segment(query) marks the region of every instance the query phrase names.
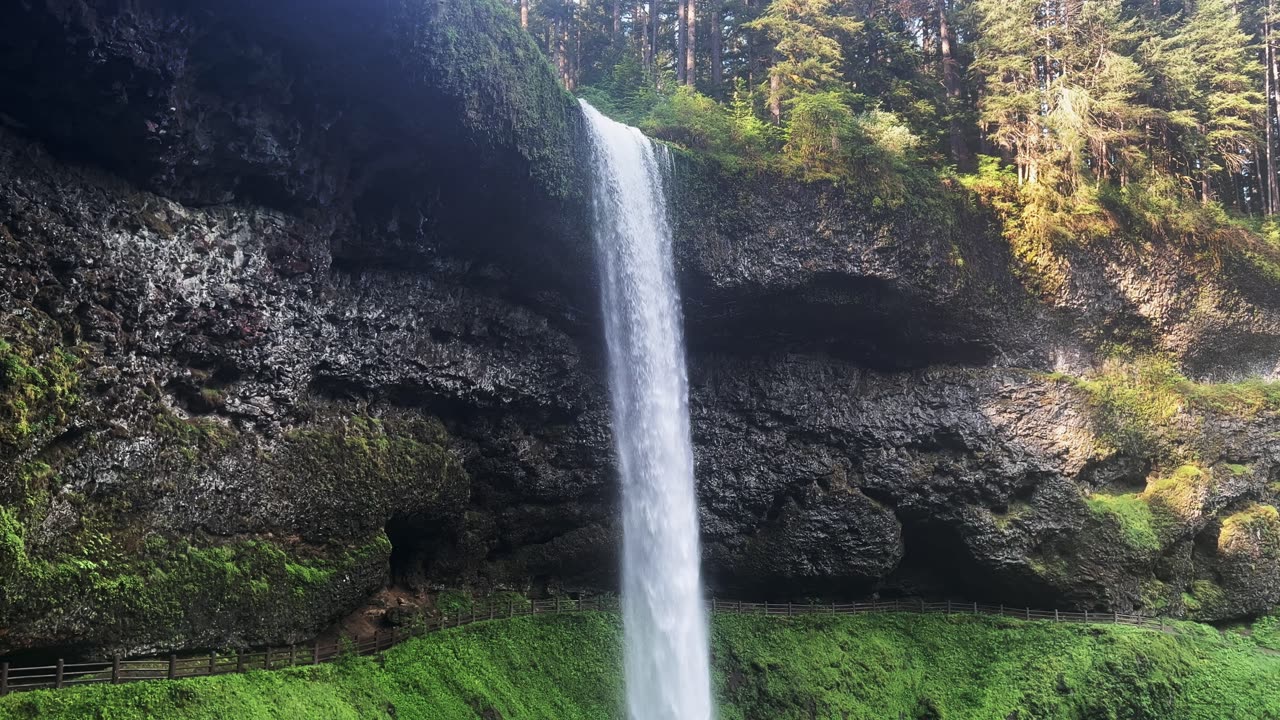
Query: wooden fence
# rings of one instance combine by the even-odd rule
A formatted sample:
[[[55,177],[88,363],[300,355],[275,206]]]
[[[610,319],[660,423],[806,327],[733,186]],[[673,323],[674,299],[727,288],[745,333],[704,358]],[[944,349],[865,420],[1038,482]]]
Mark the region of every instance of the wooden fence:
[[[404,640],[430,632],[500,618],[578,611],[609,611],[618,609],[617,598],[586,598],[474,604],[467,611],[434,617],[423,617],[406,627],[380,630],[369,636],[262,649],[248,652],[241,651],[133,659],[114,658],[104,661],[67,663],[60,659],[54,665],[32,666],[13,666],[8,662],[0,662],[0,695],[26,690],[70,687],[88,684],[197,677],[316,664],[332,661],[343,654],[378,655]],[[1168,631],[1174,628],[1162,618],[1116,613],[1050,611],[971,603],[900,600],[859,603],[804,604],[794,603],[757,603],[712,599],[706,604],[710,612],[775,616],[838,615],[894,612],[961,615],[991,615],[1028,620],[1082,623],[1115,623]]]

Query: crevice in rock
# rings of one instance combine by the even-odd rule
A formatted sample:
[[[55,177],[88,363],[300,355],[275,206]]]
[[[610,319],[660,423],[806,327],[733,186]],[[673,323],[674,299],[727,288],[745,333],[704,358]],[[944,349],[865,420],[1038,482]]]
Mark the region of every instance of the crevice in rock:
[[[423,588],[429,581],[443,558],[451,553],[453,545],[446,527],[437,520],[420,514],[397,514],[388,521],[385,528],[387,536],[391,543],[391,551],[389,560],[391,585],[411,589]]]
[[[1061,603],[1057,595],[1028,575],[1015,581],[1009,581],[1016,573],[997,573],[979,563],[967,552],[964,538],[956,527],[929,519],[902,519],[904,555],[896,570],[885,579],[883,587],[888,594],[908,596],[1044,607],[1053,607]]]

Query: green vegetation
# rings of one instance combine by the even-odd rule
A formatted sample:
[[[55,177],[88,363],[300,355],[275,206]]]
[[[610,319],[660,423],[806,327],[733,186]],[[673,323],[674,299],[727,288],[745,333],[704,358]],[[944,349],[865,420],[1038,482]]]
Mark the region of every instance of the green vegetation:
[[[465,502],[469,481],[457,458],[447,447],[447,433],[437,420],[412,417],[383,420],[379,418],[357,415],[341,420],[331,420],[288,433],[281,451],[269,461],[276,472],[286,477],[299,478],[299,486],[318,497],[355,498],[366,507],[385,506],[389,508],[412,486],[414,495],[423,499],[429,494],[436,503],[456,505]],[[337,526],[349,526],[350,520],[334,519]]]
[[[357,548],[293,547],[262,540],[247,540],[198,546],[152,534],[130,544],[103,532],[85,532],[77,539],[78,551],[42,558],[28,555],[24,528],[13,512],[0,506],[0,575],[4,580],[0,601],[0,625],[10,625],[18,612],[38,623],[58,623],[59,618],[74,619],[76,612],[114,618],[119,634],[141,642],[157,633],[179,632],[193,623],[213,628],[235,626],[247,618],[260,622],[290,623],[292,618],[305,617],[336,581],[344,582],[367,566],[382,567],[390,553],[390,542],[381,533]],[[76,603],[67,604],[67,588],[75,588]]]
[[[1268,67],[1275,57],[1274,9],[1260,1],[1176,3],[972,0],[917,4],[859,0],[659,0],[639,6],[593,0],[510,0],[525,11],[528,32],[542,47],[561,83],[606,113],[735,170],[779,172],[808,180],[837,182],[891,208],[928,206],[940,187],[968,189],[967,199],[992,209],[1001,221],[1018,270],[1031,290],[1050,295],[1063,289],[1071,272],[1071,249],[1093,242],[1160,243],[1188,256],[1206,276],[1240,273],[1280,281],[1280,232],[1273,218],[1280,208],[1278,108]],[[1145,333],[1144,329],[1115,328],[1118,333]]]
[[[1223,519],[1218,541],[1218,548],[1221,553],[1248,557],[1256,559],[1266,556],[1273,558],[1280,554],[1280,514],[1274,506],[1257,503],[1253,503]]]
[[[1185,464],[1178,467],[1167,477],[1159,477],[1149,481],[1146,489],[1141,496],[1169,521],[1175,523],[1194,523],[1202,518],[1205,507],[1217,485],[1211,473],[1194,464]]]
[[[20,444],[34,433],[51,431],[65,425],[70,411],[78,401],[77,390],[79,358],[63,347],[55,346],[46,349],[20,344],[16,345],[5,339],[0,339],[0,453]]]
[[[1115,495],[1095,492],[1085,499],[1095,516],[1113,525],[1129,547],[1150,553],[1158,552],[1182,528],[1194,525],[1204,519],[1205,508],[1218,486],[1211,472],[1193,464],[1183,464],[1167,475],[1149,478],[1146,489],[1139,493]],[[1238,514],[1230,526],[1224,525],[1223,533],[1236,532],[1237,526],[1250,529],[1240,533],[1253,537],[1266,512],[1249,510]]]
[[[1257,619],[1249,630],[1249,635],[1253,641],[1261,647],[1280,652],[1280,615],[1271,614]]]
[[[1093,494],[1087,500],[1089,507],[1096,516],[1110,522],[1119,530],[1124,541],[1133,549],[1151,552],[1159,551],[1162,544],[1157,521],[1149,504],[1138,495],[1119,495]]]
[[[113,622],[99,631],[109,637],[128,637],[135,642],[169,642],[201,628],[214,635],[230,628],[294,627],[327,621],[336,597],[364,594],[381,581],[390,549],[382,524],[395,502],[411,491],[424,506],[465,502],[468,478],[445,445],[444,429],[435,421],[413,418],[383,420],[364,416],[323,419],[289,434],[267,453],[254,439],[213,418],[184,419],[162,408],[137,430],[139,435],[158,439],[156,458],[125,481],[89,498],[60,485],[57,456],[24,463],[0,499],[0,627],[20,626],[29,632],[58,637],[105,616]],[[308,512],[321,542],[269,538],[179,537],[156,530],[152,513],[163,500],[197,473],[225,471],[224,460],[241,469],[247,456],[270,491],[293,497],[314,497]],[[39,530],[54,507],[72,523],[55,535]],[[76,603],[66,603],[66,588],[76,588]]]
[[[1211,580],[1197,580],[1192,583],[1191,591],[1182,593],[1181,598],[1183,605],[1193,618],[1206,615],[1211,616],[1221,607],[1225,599],[1225,595],[1221,587]]]
[[[1280,710],[1280,657],[1260,652],[1273,638],[1274,623],[1260,621],[1251,635],[1227,634],[1184,622],[1175,635],[1123,626],[1089,626],[962,616],[879,615],[846,617],[812,616],[789,619],[717,615],[712,629],[719,716],[724,720],[753,718],[882,720],[900,716],[954,720],[1006,718],[1215,720],[1276,717]],[[496,718],[591,720],[623,717],[620,628],[615,614],[585,613],[504,620],[429,635],[389,650],[384,660],[348,657],[333,665],[212,678],[27,693],[0,699],[0,716],[15,720],[102,717],[114,720],[294,717],[432,719]]]
[[[1054,377],[1071,383],[1088,394],[1094,413],[1095,430],[1103,444],[1101,451],[1122,451],[1141,457],[1182,462],[1195,461],[1195,452],[1182,441],[1204,413],[1226,414],[1244,418],[1280,411],[1280,383],[1255,378],[1232,383],[1200,383],[1182,376],[1173,360],[1159,355],[1137,355],[1121,351],[1107,360],[1098,372],[1083,378],[1058,375]],[[1248,472],[1243,466],[1234,466],[1232,473]]]
[[[527,170],[553,196],[568,196],[579,192],[582,184],[574,174],[576,166],[570,118],[577,116],[574,100],[560,85],[533,40],[519,29],[510,8],[498,0],[472,0],[441,5],[406,5],[402,11],[416,15],[403,21],[406,45],[419,55],[420,64],[405,69],[430,74],[432,85],[445,91],[459,106],[453,111],[472,132],[472,138],[500,147],[511,146],[527,163]]]

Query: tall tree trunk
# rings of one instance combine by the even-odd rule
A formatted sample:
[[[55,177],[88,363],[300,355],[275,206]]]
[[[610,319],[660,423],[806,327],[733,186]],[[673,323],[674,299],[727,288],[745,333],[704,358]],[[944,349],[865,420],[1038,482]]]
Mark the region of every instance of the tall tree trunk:
[[[520,17],[521,27],[527,30],[529,25],[529,0],[520,0]]]
[[[574,20],[572,27],[574,36],[573,41],[574,51],[571,72],[571,81],[569,87],[570,91],[575,90],[580,77],[582,56],[582,27],[583,23],[579,20],[582,13],[579,12],[574,14]],[[583,0],[578,0],[579,6]]]
[[[775,125],[781,125],[781,75],[776,71],[772,71],[770,75],[770,82],[769,105],[770,114]]]
[[[963,129],[958,116],[962,100],[961,76],[954,49],[955,39],[948,20],[946,0],[938,0],[938,30],[941,58],[943,83],[948,101],[948,128],[952,160],[962,170],[970,169],[972,165],[972,158],[965,141]]]
[[[558,75],[560,66],[559,56],[558,25],[558,21],[550,18],[546,26],[545,35],[546,46],[550,55],[550,64],[557,69]]]
[[[1277,82],[1280,82],[1280,75],[1276,71],[1276,54],[1272,39],[1274,0],[1269,0],[1264,26],[1266,74],[1265,137],[1266,146],[1265,151],[1265,214],[1274,215],[1280,207],[1280,186],[1277,182],[1277,173],[1275,159],[1274,125],[1272,120],[1280,119],[1280,103],[1277,96]]]
[[[689,0],[678,0],[677,15],[675,30],[675,56],[674,60],[677,84],[685,84],[685,65],[684,61],[686,45],[686,17],[688,10]]]
[[[723,73],[722,60],[723,40],[720,11],[720,0],[710,0],[711,11],[710,22],[710,77],[712,93],[717,97],[721,97],[723,93]]]
[[[612,30],[613,38],[615,42],[620,39],[622,30],[621,13],[621,0],[613,0],[612,7]]]
[[[695,18],[696,0],[686,0],[686,13],[687,29],[685,45],[685,84],[691,87],[695,86],[696,76],[696,56],[695,52],[696,40],[696,22]]]
[[[657,61],[659,30],[661,9],[660,0],[650,0],[650,19],[649,68],[655,83],[658,77],[657,69],[656,65]]]
[[[647,15],[645,15],[643,3],[637,2],[634,7],[633,14],[633,29],[634,37],[637,43],[635,50],[642,63],[642,66],[647,66],[646,48],[647,42]]]
[[[570,48],[569,25],[568,21],[561,21],[561,26],[558,39],[559,45],[559,70],[563,86],[567,89],[572,89],[571,85],[570,64],[569,52]]]
[[[639,39],[642,64],[647,73],[651,71],[652,61],[650,37],[650,26],[653,7],[656,3],[652,1],[643,6],[637,4],[636,21],[636,31]],[[643,22],[639,19],[643,16]]]

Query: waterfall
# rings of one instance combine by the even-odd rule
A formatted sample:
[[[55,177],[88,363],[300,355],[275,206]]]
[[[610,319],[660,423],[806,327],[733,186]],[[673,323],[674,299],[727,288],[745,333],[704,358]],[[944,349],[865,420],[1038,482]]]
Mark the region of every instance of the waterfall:
[[[622,565],[627,703],[630,720],[710,720],[712,711],[706,615],[701,592],[698,525],[689,421],[687,380],[679,298],[674,277],[671,236],[662,177],[670,161],[666,148],[654,144],[637,129],[611,121],[583,101],[582,108],[589,123],[595,171],[594,220],[607,345],[613,426],[622,486],[624,544]]]

